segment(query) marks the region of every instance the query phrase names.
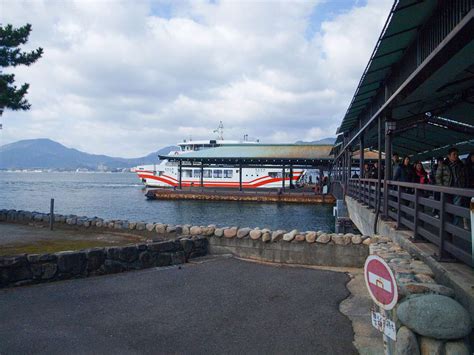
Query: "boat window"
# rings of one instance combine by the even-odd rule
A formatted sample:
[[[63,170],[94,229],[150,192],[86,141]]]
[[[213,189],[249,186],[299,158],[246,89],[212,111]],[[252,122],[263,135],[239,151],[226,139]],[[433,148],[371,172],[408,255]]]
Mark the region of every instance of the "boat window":
[[[233,171],[231,170],[224,170],[224,178],[232,178],[233,176]]]
[[[222,170],[213,170],[213,177],[216,178],[222,178]]]
[[[269,172],[268,175],[273,178],[280,178],[282,177],[282,173],[280,172]]]
[[[182,171],[183,176],[182,174],[182,176],[185,178],[191,178],[192,176],[192,170],[188,169],[186,169]]]
[[[212,170],[208,169],[205,169],[203,172],[203,177],[206,178],[212,178]]]
[[[201,177],[201,173],[200,169],[197,169],[193,170],[193,177],[195,178],[199,178]]]

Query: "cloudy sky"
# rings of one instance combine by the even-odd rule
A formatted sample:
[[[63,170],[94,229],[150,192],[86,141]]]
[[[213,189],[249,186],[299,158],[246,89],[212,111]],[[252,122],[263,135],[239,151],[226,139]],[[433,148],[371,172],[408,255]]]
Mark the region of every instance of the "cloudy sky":
[[[0,145],[23,139],[47,137],[86,152],[128,157],[140,156],[185,139],[200,139],[213,138],[212,132],[222,119],[224,126],[224,139],[240,139],[245,134],[269,142],[281,143],[302,140],[310,141],[335,135],[335,131],[347,108],[394,0],[230,1],[154,1],[62,0],[42,1],[0,0],[0,23],[19,26],[27,22],[32,24],[33,30],[27,48],[44,47],[44,57],[31,66],[6,71],[16,73],[17,83],[27,82],[31,84],[28,99],[32,106],[30,111],[6,111],[1,118]]]

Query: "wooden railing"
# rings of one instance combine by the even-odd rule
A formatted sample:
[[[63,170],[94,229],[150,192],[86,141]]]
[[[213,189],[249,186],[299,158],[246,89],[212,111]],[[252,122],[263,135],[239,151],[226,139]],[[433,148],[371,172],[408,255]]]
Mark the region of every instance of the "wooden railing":
[[[426,240],[439,247],[438,257],[443,260],[453,257],[473,267],[472,242],[473,235],[470,229],[470,211],[469,204],[474,195],[474,189],[465,189],[445,187],[441,186],[399,182],[395,181],[387,181],[387,191],[388,202],[385,206],[384,186],[382,181],[380,188],[376,179],[350,179],[348,183],[347,194],[370,208],[376,209],[378,205],[380,215],[396,222],[397,228],[410,230],[414,232],[413,240],[418,241]],[[380,189],[380,200],[377,205],[377,189]]]

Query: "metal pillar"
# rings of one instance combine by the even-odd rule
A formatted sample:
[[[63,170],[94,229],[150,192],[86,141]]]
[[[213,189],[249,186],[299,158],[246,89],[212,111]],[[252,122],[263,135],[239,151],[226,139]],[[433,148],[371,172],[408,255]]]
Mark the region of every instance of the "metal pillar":
[[[291,165],[290,166],[289,175],[290,179],[289,184],[290,189],[294,188],[293,187],[293,169]]]
[[[203,175],[204,167],[203,163],[201,163],[201,167],[200,169],[201,173],[200,176],[200,180],[201,190],[203,190],[204,186],[203,187],[204,180]]]
[[[392,133],[395,128],[395,122],[389,121],[387,120],[385,124],[385,162],[384,185],[384,201],[383,214],[385,218],[388,218],[389,204],[389,199],[390,199],[388,186],[387,181],[392,179],[393,175],[392,166]]]
[[[364,135],[365,134],[361,133],[360,138],[360,147],[359,166],[359,177],[362,178],[363,178],[365,161],[365,146]]]
[[[179,180],[179,189],[182,189],[182,162],[180,159],[179,162],[178,176]]]
[[[283,165],[282,168],[282,190],[285,191],[285,165]]]
[[[239,191],[242,191],[242,164],[239,164]]]

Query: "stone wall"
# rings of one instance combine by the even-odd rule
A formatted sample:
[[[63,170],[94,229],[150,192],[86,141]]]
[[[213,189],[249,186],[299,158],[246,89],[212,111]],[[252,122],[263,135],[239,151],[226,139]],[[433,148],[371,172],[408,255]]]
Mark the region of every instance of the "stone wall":
[[[5,257],[0,257],[0,287],[18,286],[60,280],[116,273],[153,267],[166,266],[185,263],[189,258],[206,255],[208,242],[205,237],[184,237],[171,241],[166,241],[116,247],[96,248],[77,251],[67,251],[50,254],[28,254]]]
[[[424,354],[466,355],[470,354],[467,338],[472,329],[470,314],[462,305],[455,300],[455,293],[453,289],[436,283],[434,274],[430,267],[422,261],[411,255],[397,244],[386,239],[370,245],[370,254],[377,255],[385,260],[392,270],[396,279],[399,293],[399,301],[395,308],[389,312],[391,317],[397,325],[397,339],[395,345],[395,353],[411,355]]]

